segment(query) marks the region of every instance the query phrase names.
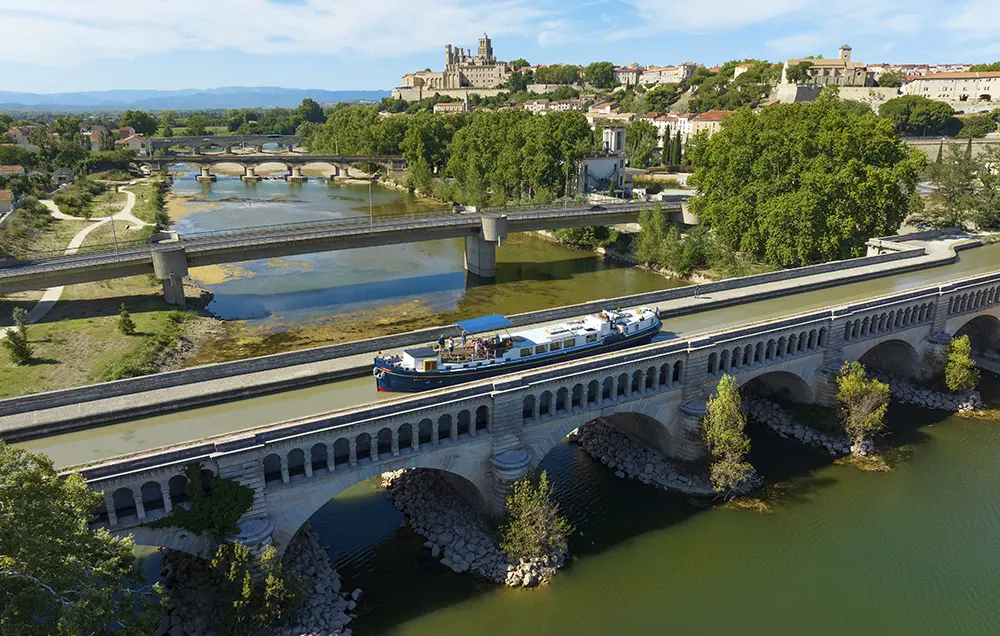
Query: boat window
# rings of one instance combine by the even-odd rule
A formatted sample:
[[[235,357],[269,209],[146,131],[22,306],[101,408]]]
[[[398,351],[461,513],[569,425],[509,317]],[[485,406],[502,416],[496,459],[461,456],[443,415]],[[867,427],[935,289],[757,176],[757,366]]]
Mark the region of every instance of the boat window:
[[[586,342],[590,343],[595,342],[597,341],[597,337],[596,334],[588,334],[586,337]]]
[[[561,349],[561,343],[557,341],[550,343],[549,348],[550,351],[555,351]]]
[[[536,345],[535,349],[535,353],[537,354],[541,354],[546,352],[546,345]]]
[[[566,339],[568,340],[564,340],[562,344],[564,348],[569,348],[575,346],[575,339]]]
[[[423,371],[432,371],[437,370],[437,360],[423,360]]]
[[[520,351],[520,357],[525,357],[530,356],[532,352],[530,347],[526,348],[521,348]]]

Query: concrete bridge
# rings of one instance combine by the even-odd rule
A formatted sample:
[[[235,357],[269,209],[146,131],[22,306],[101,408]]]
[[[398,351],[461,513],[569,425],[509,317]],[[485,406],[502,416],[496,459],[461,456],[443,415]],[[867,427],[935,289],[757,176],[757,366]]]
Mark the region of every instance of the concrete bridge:
[[[441,470],[479,509],[501,515],[509,485],[532,469],[572,430],[601,416],[633,438],[673,459],[689,461],[705,457],[700,428],[706,401],[724,373],[733,375],[744,389],[807,403],[832,404],[836,372],[845,361],[860,360],[869,366],[914,378],[940,368],[951,335],[968,334],[978,355],[996,346],[1000,331],[1000,272],[682,340],[672,341],[347,410],[314,416],[92,464],[78,469],[93,488],[103,491],[105,504],[93,523],[123,534],[134,533],[137,542],[205,554],[212,549],[209,541],[178,529],[151,529],[142,525],[185,503],[183,467],[197,462],[202,469],[237,481],[255,490],[253,506],[241,521],[243,540],[265,543],[273,539],[281,551],[302,524],[330,499],[359,482],[393,469],[414,468]]]
[[[350,165],[363,164],[377,164],[389,171],[398,171],[406,168],[406,162],[402,157],[392,155],[378,156],[313,155],[292,153],[270,154],[209,154],[175,155],[159,157],[138,157],[135,162],[159,170],[167,165],[179,163],[200,167],[200,174],[196,179],[202,182],[216,181],[216,176],[211,171],[211,166],[221,164],[235,164],[243,168],[244,172],[240,179],[249,182],[259,181],[263,178],[255,172],[262,164],[283,164],[287,172],[286,180],[293,182],[304,182],[309,178],[302,174],[302,168],[308,165],[324,165],[328,167],[330,179],[341,176],[350,177]]]
[[[276,143],[283,146],[292,147],[300,143],[300,139],[294,135],[237,135],[225,136],[206,135],[202,136],[180,136],[148,139],[146,143],[146,156],[152,155],[156,150],[165,150],[171,147],[186,147],[198,152],[202,148],[218,147],[223,148],[225,152],[231,152],[233,147],[259,147],[269,143]]]
[[[17,262],[0,269],[0,294],[151,273],[163,282],[165,299],[172,304],[184,305],[182,279],[192,267],[262,258],[284,257],[289,255],[454,238],[465,238],[465,267],[467,272],[481,280],[494,280],[496,273],[496,250],[508,233],[539,230],[634,222],[643,208],[643,204],[626,204],[597,209],[587,207],[524,209],[511,208],[507,212],[462,214],[447,212],[436,215],[403,215],[381,218],[375,222],[365,217],[354,217],[335,221],[288,224],[183,236],[179,239],[152,245],[143,245],[42,260]],[[664,208],[665,212],[678,208],[680,203]]]

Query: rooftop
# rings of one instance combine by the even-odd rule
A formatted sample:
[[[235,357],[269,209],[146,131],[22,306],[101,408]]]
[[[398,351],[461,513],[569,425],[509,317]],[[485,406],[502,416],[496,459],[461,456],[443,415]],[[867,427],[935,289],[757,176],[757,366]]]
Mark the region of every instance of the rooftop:
[[[694,121],[721,121],[726,117],[734,113],[734,111],[730,111],[713,109],[694,117]]]
[[[12,201],[12,195],[11,191],[7,190],[0,190],[0,201]]]
[[[953,79],[973,79],[1000,78],[1000,72],[947,72],[945,73],[939,73],[922,76],[912,76],[912,79],[918,80],[933,80],[938,79],[942,80]]]
[[[0,173],[14,173],[14,172],[18,173],[22,172],[23,168],[19,165],[0,165]]]

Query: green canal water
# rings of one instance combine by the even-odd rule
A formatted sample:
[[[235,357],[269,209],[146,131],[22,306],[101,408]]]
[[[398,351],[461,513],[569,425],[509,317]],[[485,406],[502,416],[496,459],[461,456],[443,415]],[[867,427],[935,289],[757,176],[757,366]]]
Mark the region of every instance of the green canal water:
[[[874,473],[839,464],[762,430],[752,429],[753,461],[767,481],[785,486],[771,514],[706,506],[679,496],[621,479],[568,443],[557,446],[544,461],[562,507],[578,530],[571,543],[574,559],[546,589],[508,590],[449,572],[433,560],[417,535],[399,525],[403,517],[370,481],[344,493],[312,517],[313,527],[323,536],[348,588],[361,587],[365,592],[353,630],[360,635],[389,634],[406,636],[544,634],[572,636],[618,634],[880,634],[921,635],[1000,634],[1000,422],[968,420],[893,404],[886,444],[898,450],[898,462],[890,473]],[[986,377],[982,392],[992,408],[1000,407],[1000,378]]]

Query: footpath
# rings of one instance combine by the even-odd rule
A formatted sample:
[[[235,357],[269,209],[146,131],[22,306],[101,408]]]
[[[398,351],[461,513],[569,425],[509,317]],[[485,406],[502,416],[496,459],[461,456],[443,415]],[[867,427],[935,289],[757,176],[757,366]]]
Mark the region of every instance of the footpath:
[[[436,340],[439,333],[454,335],[453,328],[442,327],[350,343],[152,375],[138,378],[21,397],[0,401],[0,438],[12,442],[180,410],[363,376],[371,373],[375,353],[396,354],[404,348]],[[736,280],[703,285],[697,298],[693,286],[623,298],[610,299],[510,317],[518,328],[543,327],[610,307],[657,306],[665,319],[750,302],[754,302],[922,269],[955,262],[957,250],[980,245],[968,235],[897,243],[897,249],[919,248],[908,257],[882,261],[875,257],[856,259],[855,265],[839,265],[832,271],[819,266],[748,278],[745,285]],[[753,285],[749,282],[770,276],[779,279]],[[320,356],[324,359],[284,364],[284,362]],[[699,333],[712,333],[712,325],[708,324]]]

